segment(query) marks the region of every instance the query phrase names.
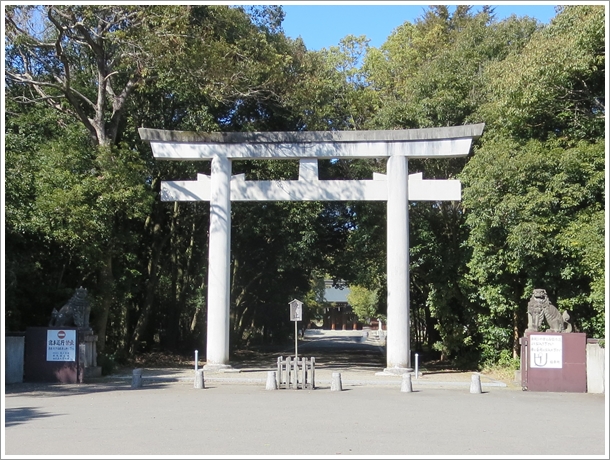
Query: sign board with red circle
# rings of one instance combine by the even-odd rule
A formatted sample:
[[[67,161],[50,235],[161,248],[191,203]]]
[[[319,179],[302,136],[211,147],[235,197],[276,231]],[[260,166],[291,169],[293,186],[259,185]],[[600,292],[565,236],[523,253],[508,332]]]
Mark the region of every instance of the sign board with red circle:
[[[54,330],[47,330],[47,361],[55,361],[72,362],[76,361],[76,330]]]

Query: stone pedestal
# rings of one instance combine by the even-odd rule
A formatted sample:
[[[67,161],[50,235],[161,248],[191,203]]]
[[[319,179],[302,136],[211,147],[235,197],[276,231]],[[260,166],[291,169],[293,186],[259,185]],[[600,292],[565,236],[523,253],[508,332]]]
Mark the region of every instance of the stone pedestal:
[[[587,380],[587,393],[605,393],[605,348],[601,348],[597,340],[588,338],[586,346],[586,358]]]
[[[5,358],[5,384],[19,383],[23,382],[24,370],[25,335],[13,336],[6,335],[5,340],[5,346],[4,350]]]
[[[31,382],[76,383],[83,383],[84,372],[83,363],[80,354],[82,346],[80,348],[78,329],[71,327],[56,328],[52,327],[31,327],[26,329],[24,369],[24,381]]]
[[[522,386],[523,390],[534,391],[565,392],[587,392],[586,345],[586,333],[526,332],[520,341],[521,345],[521,364]]]
[[[92,330],[90,328],[86,329],[81,329],[79,332],[81,336],[81,341],[85,343],[84,352],[84,378],[92,378],[101,377],[102,373],[101,366],[97,366],[97,342],[98,336],[94,334]]]

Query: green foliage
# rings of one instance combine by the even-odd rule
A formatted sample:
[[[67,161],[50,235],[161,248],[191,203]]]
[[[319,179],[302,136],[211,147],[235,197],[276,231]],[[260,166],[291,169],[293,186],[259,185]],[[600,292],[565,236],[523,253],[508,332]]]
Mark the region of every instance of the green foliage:
[[[459,125],[468,122],[482,100],[482,69],[491,62],[502,59],[512,50],[519,49],[535,29],[535,22],[529,19],[511,19],[498,23],[492,22],[492,18],[486,10],[473,14],[468,7],[459,6],[451,16],[445,6],[432,7],[424,16],[414,24],[406,23],[396,29],[380,49],[373,49],[366,55],[364,69],[369,82],[379,96],[378,109],[374,115],[374,127],[385,129]]]
[[[577,139],[597,138],[603,136],[605,123],[604,90],[605,58],[604,25],[606,21],[603,5],[564,6],[549,26],[537,31],[523,49],[514,51],[505,59],[496,62],[486,68],[485,82],[487,103],[480,109],[480,116],[492,129],[522,138],[544,138],[555,133]]]
[[[360,322],[366,322],[372,318],[376,318],[379,316],[378,309],[378,305],[379,299],[376,291],[372,291],[360,286],[354,285],[350,285],[350,292],[347,297],[348,302]]]
[[[303,298],[304,308],[304,321],[306,325],[311,321],[319,321],[323,320],[324,311],[326,304],[324,297],[325,291],[325,274],[314,268],[311,273],[309,283],[309,289]]]
[[[512,349],[512,338],[509,322],[503,324],[499,321],[488,314],[482,314],[477,317],[477,322],[479,326],[480,340],[478,347],[480,354],[480,362],[484,363],[484,366],[490,366],[499,365],[503,362],[502,366],[513,356]]]
[[[283,103],[289,111],[298,130],[318,131],[335,130],[349,130],[364,129],[368,119],[372,115],[374,95],[367,88],[368,84],[359,65],[368,49],[368,40],[363,36],[357,37],[349,35],[340,41],[340,45],[319,51],[307,52],[301,42],[296,42],[290,75],[298,76],[298,80],[291,84],[283,99]]]
[[[398,129],[486,122],[486,129],[470,158],[409,161],[410,173],[423,172],[425,178],[462,179],[463,202],[410,202],[411,333],[414,348],[444,359],[510,368],[519,349],[517,341],[526,324],[526,304],[533,288],[544,287],[560,310],[568,310],[575,328],[597,338],[605,332],[605,100],[604,8],[598,5],[566,6],[546,27],[529,18],[494,19],[491,7],[476,13],[468,5],[429,7],[417,21],[400,25],[379,49],[370,47],[367,37],[346,36],[336,47],[314,52],[281,32],[282,11],[280,6],[166,5],[142,6],[124,5],[14,5],[6,8],[5,224],[6,327],[14,329],[47,324],[52,307],[62,305],[76,285],[88,286],[95,302],[96,331],[110,342],[102,360],[133,352],[141,342],[172,350],[205,348],[208,203],[164,203],[158,199],[161,180],[195,179],[197,173],[209,173],[209,162],[156,162],[137,134],[137,127],[205,131],[265,131]],[[384,315],[386,307],[386,205],[380,202],[234,203],[232,213],[231,344],[283,342],[292,332],[285,306],[294,298],[304,299],[306,318],[320,317],[320,273],[347,281],[353,289],[351,302],[360,318]],[[385,173],[385,160],[320,160],[320,179],[371,179],[374,172]],[[233,163],[233,174],[245,173],[248,179],[296,179],[297,161],[243,161]]]
[[[484,361],[479,365],[479,369],[484,373],[490,374],[496,378],[513,381],[515,377],[515,371],[519,370],[521,365],[519,358],[513,358],[511,352],[505,349],[499,352],[496,356],[489,360]]]
[[[491,62],[505,58],[512,50],[520,49],[537,27],[535,20],[514,18],[500,23],[495,22],[487,9],[474,14],[468,6],[458,6],[452,14],[446,6],[431,7],[415,24],[406,23],[396,29],[380,49],[368,49],[362,69],[374,111],[366,126],[371,128],[386,129],[457,125],[472,121],[483,99],[482,82],[484,67]],[[468,282],[465,278],[470,249],[462,244],[467,235],[463,211],[458,203],[410,203],[411,323],[415,349],[435,350],[442,359],[471,356],[465,360],[475,359],[478,334],[475,318],[477,313],[476,302],[471,302],[467,294]],[[424,172],[426,178],[454,178],[463,168],[465,161],[461,159],[449,160],[410,160],[409,172]],[[363,222],[351,237],[356,241],[369,237],[374,243],[378,255],[362,259],[374,267],[381,297],[383,292],[385,264],[384,234],[371,234],[372,227]],[[367,270],[357,257],[352,266],[360,275]],[[376,287],[372,280],[362,285]],[[366,242],[355,247],[367,247]]]
[[[115,358],[114,354],[99,353],[97,359],[98,364],[101,368],[102,376],[112,375],[117,369],[119,365]]]
[[[492,318],[523,311],[533,288],[544,287],[560,308],[571,310],[571,317],[580,330],[594,336],[601,334],[604,326],[603,243],[604,146],[603,141],[592,144],[581,142],[569,148],[556,141],[541,142],[532,140],[522,145],[514,141],[496,139],[486,142],[466,166],[462,175],[465,187],[463,201],[470,233],[467,243],[472,250],[472,258],[468,263],[470,280],[478,287],[473,294],[478,302],[487,307]],[[523,317],[518,328],[524,329]]]

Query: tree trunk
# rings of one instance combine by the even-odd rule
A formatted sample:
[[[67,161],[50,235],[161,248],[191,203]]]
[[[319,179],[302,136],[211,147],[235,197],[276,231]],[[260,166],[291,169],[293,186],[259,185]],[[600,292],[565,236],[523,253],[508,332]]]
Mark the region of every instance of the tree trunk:
[[[112,271],[112,258],[111,251],[108,250],[104,264],[99,271],[98,285],[99,295],[99,304],[94,329],[98,336],[97,349],[99,353],[103,353],[106,345],[106,331],[111,305],[112,307],[114,281]]]
[[[158,223],[154,223],[151,231],[153,240],[148,267],[148,275],[146,283],[146,293],[144,303],[141,308],[136,325],[133,332],[129,349],[130,354],[134,354],[137,349],[137,345],[142,339],[146,331],[154,300],[155,290],[157,287],[160,269],[159,264],[161,257],[162,250],[169,238],[169,233],[161,238],[162,230],[162,226]]]
[[[440,334],[434,326],[437,324],[438,320],[432,316],[429,307],[426,306],[424,310],[426,326],[426,332],[428,348],[430,354],[430,358],[438,356],[438,352],[434,351],[433,348],[434,343],[441,340]],[[444,358],[443,354],[441,354],[439,359],[443,360]]]
[[[520,355],[520,347],[519,340],[520,336],[519,329],[519,316],[516,310],[513,314],[513,358],[518,359]]]

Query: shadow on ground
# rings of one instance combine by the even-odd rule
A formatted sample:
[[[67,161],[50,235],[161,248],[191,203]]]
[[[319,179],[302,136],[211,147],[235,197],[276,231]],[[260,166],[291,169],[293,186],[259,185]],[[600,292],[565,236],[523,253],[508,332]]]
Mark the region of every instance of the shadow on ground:
[[[34,419],[43,418],[54,416],[56,416],[59,414],[53,414],[46,412],[41,411],[39,408],[33,407],[22,407],[18,408],[9,408],[5,410],[5,427],[10,427],[22,424]]]
[[[41,397],[53,397],[70,396],[88,394],[103,392],[131,390],[131,381],[116,377],[108,376],[107,377],[91,379],[82,384],[70,384],[39,382],[27,382],[11,384],[5,386],[5,394],[7,397],[27,394],[28,396]],[[170,378],[165,381],[147,380],[145,385],[136,389],[139,391],[150,389],[156,389],[164,387],[170,383]]]
[[[317,368],[337,369],[356,368],[366,371],[377,370],[382,370],[386,365],[385,349],[373,343],[364,342],[361,335],[357,334],[330,335],[308,331],[305,338],[298,341],[297,349],[298,357],[315,358]],[[268,347],[257,349],[253,347],[247,350],[238,350],[231,357],[231,362],[234,368],[244,371],[248,369],[266,370],[275,370],[278,357],[295,356],[295,344],[291,346],[279,346],[272,349]]]

